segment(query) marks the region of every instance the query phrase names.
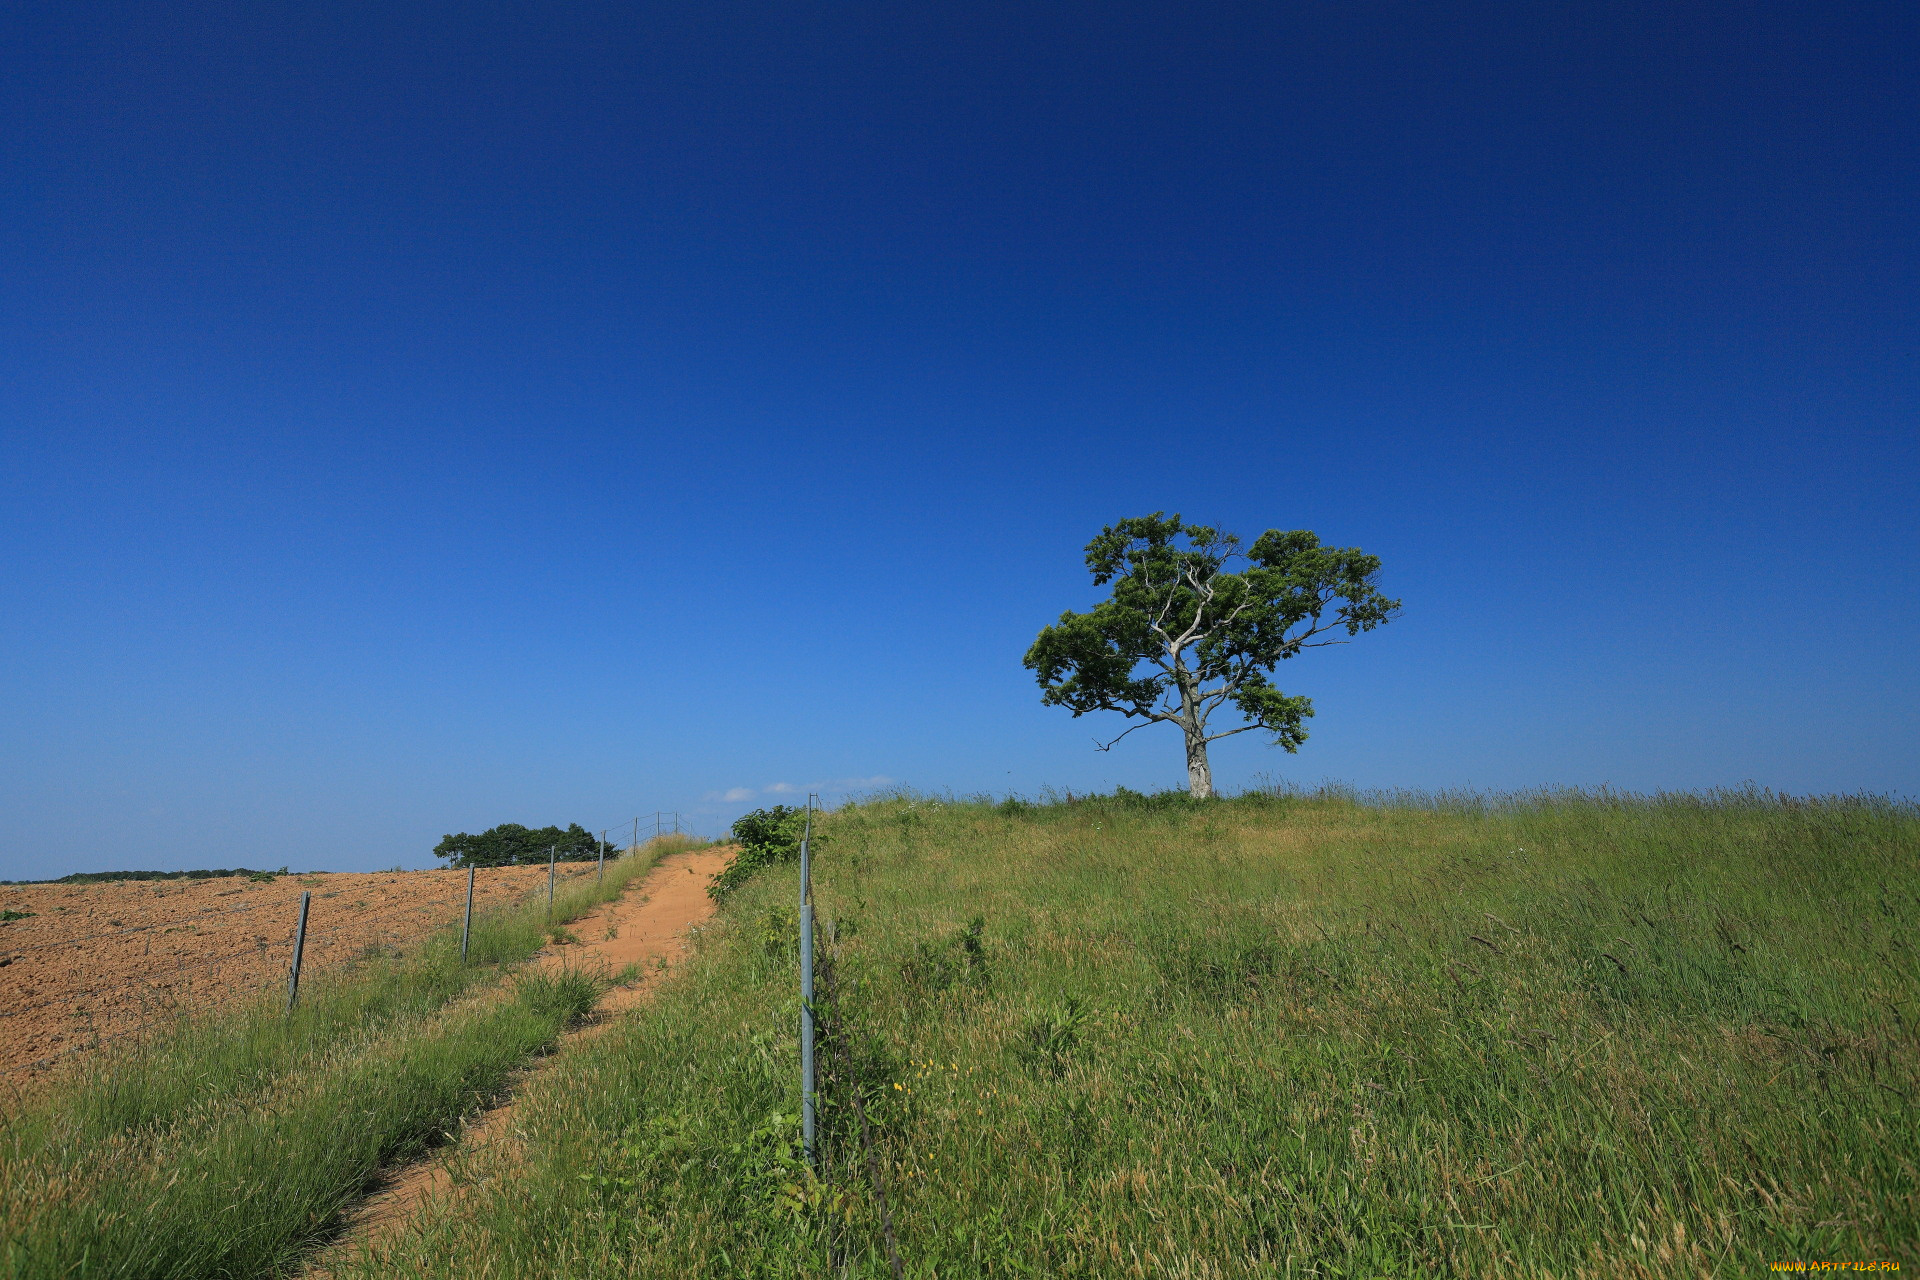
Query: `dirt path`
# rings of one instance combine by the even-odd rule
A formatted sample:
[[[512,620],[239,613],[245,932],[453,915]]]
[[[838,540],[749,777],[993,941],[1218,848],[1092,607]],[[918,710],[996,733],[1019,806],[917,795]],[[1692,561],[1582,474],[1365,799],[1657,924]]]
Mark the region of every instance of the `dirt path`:
[[[605,1030],[617,1013],[643,1003],[686,946],[686,930],[709,919],[715,907],[705,891],[714,875],[724,868],[736,850],[731,845],[668,856],[620,898],[599,907],[567,926],[579,942],[547,948],[537,955],[529,968],[600,967],[616,974],[637,965],[639,975],[626,984],[614,986],[598,1002],[592,1020],[564,1035],[556,1052]],[[446,1156],[456,1150],[473,1152],[509,1132],[516,1102],[511,1100],[475,1116],[464,1126],[458,1143],[394,1175],[386,1187],[367,1200],[348,1222],[341,1238],[313,1261],[305,1280],[328,1280],[332,1266],[403,1227],[424,1201],[451,1186]],[[533,1064],[528,1073],[541,1071],[555,1060],[552,1055]]]

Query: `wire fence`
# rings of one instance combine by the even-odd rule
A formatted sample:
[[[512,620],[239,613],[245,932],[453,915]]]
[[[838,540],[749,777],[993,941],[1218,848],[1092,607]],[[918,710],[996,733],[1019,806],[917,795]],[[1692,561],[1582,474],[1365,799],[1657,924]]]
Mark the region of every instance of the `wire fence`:
[[[892,1280],[904,1280],[905,1271],[895,1230],[888,1189],[865,1094],[870,1082],[856,1058],[853,1035],[838,987],[839,938],[832,918],[819,931],[811,877],[811,846],[820,797],[809,794],[800,846],[799,907],[800,1096],[803,1158],[821,1180],[870,1205]],[[830,1268],[847,1268],[863,1246],[850,1238],[851,1220],[840,1216],[831,1220],[826,1243]],[[815,950],[819,933],[824,934],[825,950]]]
[[[598,829],[598,836],[603,845],[624,835],[628,837],[630,848],[636,848],[646,839],[656,839],[665,835],[694,835],[686,814],[676,811],[657,811],[650,815],[641,815],[619,821]]]
[[[469,891],[467,870],[437,869],[417,872],[319,873],[224,889],[218,881],[116,881],[77,886],[15,886],[10,899],[43,909],[19,914],[0,928],[0,1076],[45,1073],[72,1056],[167,1025],[179,1017],[241,1002],[290,983],[302,895],[311,900],[311,915],[299,949],[304,970],[332,969],[419,941],[451,921],[458,922]],[[603,865],[570,863],[477,868],[470,902],[482,911],[550,895],[558,884],[600,874]],[[243,894],[257,895],[254,901],[167,910],[161,919],[124,922],[173,901]],[[107,928],[67,934],[75,919],[90,920],[105,913]]]

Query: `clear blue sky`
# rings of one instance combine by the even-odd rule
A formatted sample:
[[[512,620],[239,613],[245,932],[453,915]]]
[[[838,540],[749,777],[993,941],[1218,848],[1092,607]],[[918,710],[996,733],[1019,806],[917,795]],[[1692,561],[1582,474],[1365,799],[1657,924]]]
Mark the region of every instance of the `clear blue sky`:
[[[837,791],[885,780],[958,792],[1180,785],[1177,734],[1163,725],[1100,755],[1090,742],[1123,726],[1042,707],[1020,657],[1040,626],[1095,599],[1080,549],[1106,522],[1164,509],[1248,533],[1301,526],[1380,555],[1404,618],[1358,643],[1283,666],[1281,686],[1317,700],[1311,740],[1293,757],[1241,735],[1216,748],[1218,777],[1425,787],[1765,785],[1795,791],[1920,791],[1916,246],[1916,9],[1896,4],[435,5],[14,4],[0,30],[0,878],[114,867],[423,865],[443,832],[685,810],[708,831],[786,786]]]

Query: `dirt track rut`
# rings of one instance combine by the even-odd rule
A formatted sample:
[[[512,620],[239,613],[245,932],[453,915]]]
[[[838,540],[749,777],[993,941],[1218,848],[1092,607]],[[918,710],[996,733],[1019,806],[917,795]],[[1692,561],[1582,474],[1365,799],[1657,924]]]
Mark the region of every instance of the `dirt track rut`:
[[[629,983],[612,987],[597,1003],[593,1019],[563,1036],[558,1052],[605,1029],[617,1013],[643,1003],[686,946],[687,930],[711,918],[714,907],[706,891],[712,879],[729,862],[735,849],[729,846],[668,856],[618,899],[601,906],[567,926],[578,942],[545,948],[532,962],[531,968],[599,967],[616,974],[635,964],[640,975]],[[382,1190],[369,1198],[351,1218],[341,1239],[314,1260],[305,1280],[324,1280],[354,1252],[402,1229],[428,1198],[444,1193],[452,1184],[446,1159],[447,1150],[395,1173]],[[516,1102],[513,1098],[472,1118],[463,1128],[459,1148],[470,1153],[509,1132]],[[552,1055],[534,1064],[529,1073],[537,1073],[556,1059]]]

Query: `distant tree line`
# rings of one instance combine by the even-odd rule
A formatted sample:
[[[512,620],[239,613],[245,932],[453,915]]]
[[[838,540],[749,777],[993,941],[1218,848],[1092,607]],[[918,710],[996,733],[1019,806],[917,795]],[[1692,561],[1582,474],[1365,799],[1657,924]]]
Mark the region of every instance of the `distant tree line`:
[[[272,872],[242,868],[205,869],[182,871],[155,871],[135,870],[73,873],[56,879],[38,881],[30,880],[0,880],[0,884],[83,884],[120,881],[140,881],[185,879],[194,880],[243,876],[258,879],[269,879],[288,872],[286,866]]]
[[[564,861],[587,861],[597,858],[602,847],[596,835],[573,822],[565,828],[550,826],[536,829],[513,823],[505,823],[477,834],[460,833],[446,835],[432,852],[453,867],[481,867],[546,863],[550,847],[556,849],[558,859]]]

